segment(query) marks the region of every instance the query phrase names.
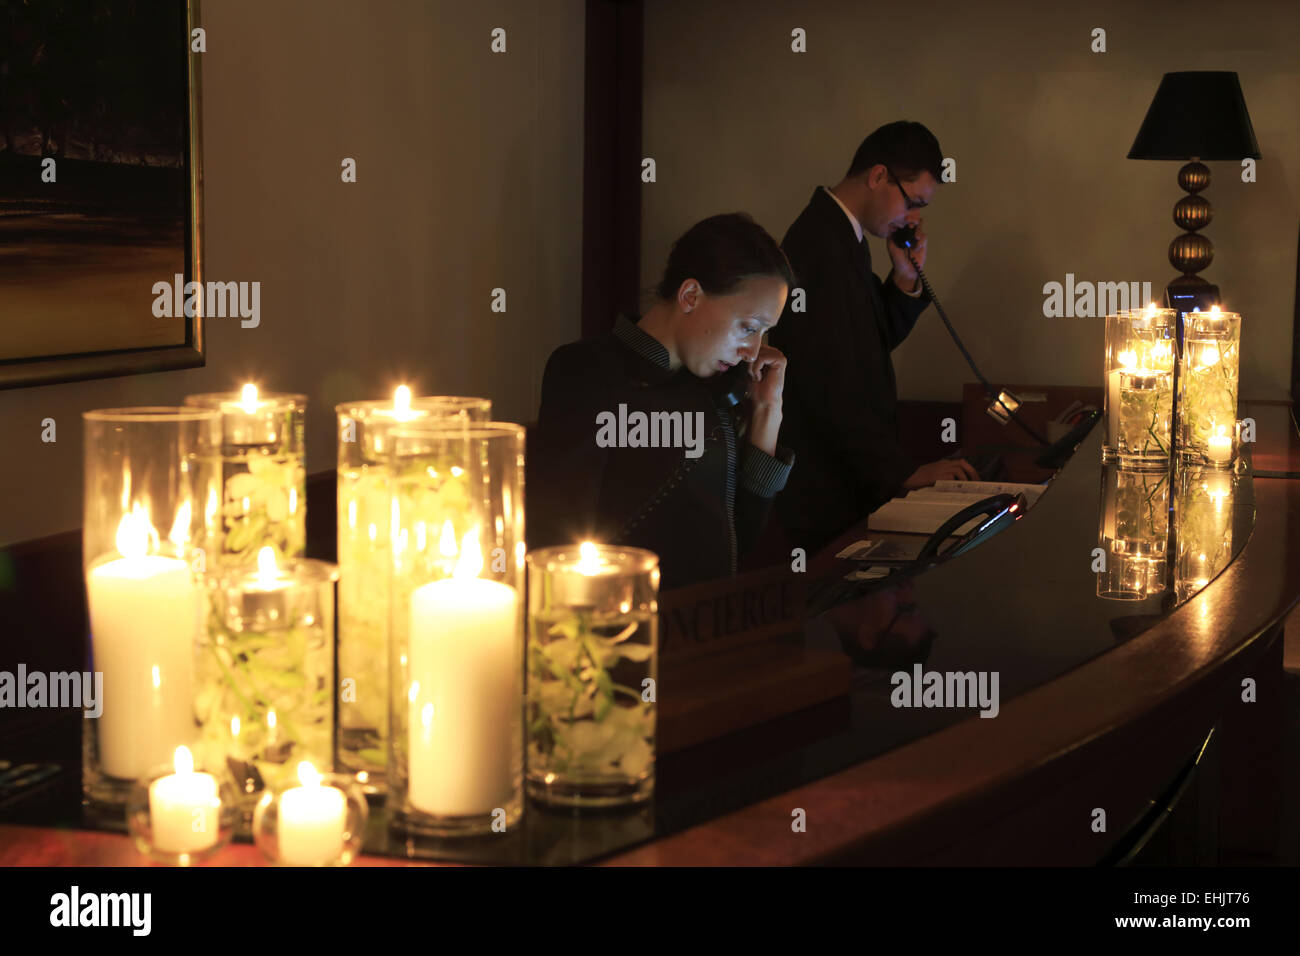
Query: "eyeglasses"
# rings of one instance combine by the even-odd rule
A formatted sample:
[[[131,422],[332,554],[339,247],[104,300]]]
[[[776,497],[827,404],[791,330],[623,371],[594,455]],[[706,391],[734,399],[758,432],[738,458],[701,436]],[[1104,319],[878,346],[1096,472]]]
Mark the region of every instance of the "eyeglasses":
[[[904,199],[905,203],[905,207],[908,211],[923,208],[928,204],[924,202],[913,200],[904,189],[899,179],[892,172],[887,170],[891,179],[896,185]]]

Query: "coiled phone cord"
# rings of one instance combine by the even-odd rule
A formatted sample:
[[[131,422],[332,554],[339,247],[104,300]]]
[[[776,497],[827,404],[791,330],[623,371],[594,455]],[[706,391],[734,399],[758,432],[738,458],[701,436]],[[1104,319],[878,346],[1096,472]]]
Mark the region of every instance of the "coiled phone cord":
[[[1023,422],[1018,415],[1003,402],[999,393],[994,391],[992,387],[982,374],[956,332],[926,276],[917,263],[910,249],[901,246],[915,269],[925,291],[935,306],[950,335],[972,370],[985,388],[986,396],[1000,405],[1017,424],[1039,444],[1048,446],[1052,444]]]

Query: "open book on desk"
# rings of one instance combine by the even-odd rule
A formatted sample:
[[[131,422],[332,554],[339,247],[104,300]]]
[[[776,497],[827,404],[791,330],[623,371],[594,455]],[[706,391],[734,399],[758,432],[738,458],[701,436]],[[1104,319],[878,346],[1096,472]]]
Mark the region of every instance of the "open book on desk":
[[[1045,489],[1044,485],[1004,482],[942,480],[929,487],[915,490],[902,497],[891,499],[868,517],[868,530],[924,534],[933,534],[952,516],[966,507],[995,494],[1023,494],[1031,509]],[[988,518],[977,516],[954,531],[953,535],[964,535]]]

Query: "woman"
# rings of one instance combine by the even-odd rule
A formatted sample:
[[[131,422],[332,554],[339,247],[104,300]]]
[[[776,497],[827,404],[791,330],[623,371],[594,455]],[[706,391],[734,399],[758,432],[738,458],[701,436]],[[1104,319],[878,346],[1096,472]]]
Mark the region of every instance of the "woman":
[[[777,323],[794,280],[788,263],[775,241],[746,214],[712,216],[696,224],[674,243],[652,306],[636,324],[620,315],[610,334],[560,347],[552,354],[545,371],[538,425],[530,437],[528,533],[529,548],[587,540],[647,548],[660,555],[661,587],[675,587],[735,573],[739,557],[757,542],[775,494],[783,487],[793,462],[791,452],[778,446],[786,358],[763,341],[764,333]]]

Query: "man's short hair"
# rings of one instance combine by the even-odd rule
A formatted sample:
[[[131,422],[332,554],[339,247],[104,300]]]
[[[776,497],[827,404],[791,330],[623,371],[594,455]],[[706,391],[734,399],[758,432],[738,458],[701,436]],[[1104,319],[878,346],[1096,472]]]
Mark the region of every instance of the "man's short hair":
[[[898,121],[883,125],[868,135],[859,146],[846,175],[852,176],[865,172],[877,164],[882,164],[896,176],[903,179],[912,179],[927,170],[937,181],[941,180],[943,155],[936,137],[920,122]]]

